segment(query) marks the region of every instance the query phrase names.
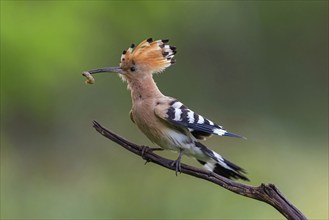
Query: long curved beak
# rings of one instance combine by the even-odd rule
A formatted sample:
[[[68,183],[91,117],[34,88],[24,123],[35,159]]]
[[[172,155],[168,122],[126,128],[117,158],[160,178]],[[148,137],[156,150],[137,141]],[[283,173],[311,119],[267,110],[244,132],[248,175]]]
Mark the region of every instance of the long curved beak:
[[[85,71],[91,74],[99,73],[104,72],[110,72],[122,74],[123,72],[121,68],[119,67],[105,67],[103,68],[95,69],[87,71]]]
[[[95,82],[95,80],[91,74],[106,72],[111,72],[116,73],[123,74],[123,70],[119,67],[105,67],[103,68],[95,69],[83,72],[82,75],[88,79],[85,82],[85,83],[90,84],[94,84]]]

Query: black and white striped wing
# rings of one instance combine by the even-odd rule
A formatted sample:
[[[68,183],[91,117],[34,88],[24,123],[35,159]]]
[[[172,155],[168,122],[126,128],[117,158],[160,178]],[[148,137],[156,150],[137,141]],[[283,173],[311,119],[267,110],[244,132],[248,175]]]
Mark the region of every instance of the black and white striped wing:
[[[166,110],[165,119],[173,124],[184,127],[188,128],[191,133],[198,139],[203,139],[212,135],[226,136],[243,138],[243,137],[227,131],[221,126],[216,124],[209,119],[205,118],[189,109],[184,105],[180,102],[176,100],[170,102],[169,106]]]

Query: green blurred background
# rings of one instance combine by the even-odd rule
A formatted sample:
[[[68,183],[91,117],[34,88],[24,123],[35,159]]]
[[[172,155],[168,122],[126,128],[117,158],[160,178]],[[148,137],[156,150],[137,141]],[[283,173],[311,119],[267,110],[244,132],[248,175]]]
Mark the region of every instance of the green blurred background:
[[[178,98],[191,108],[224,126],[228,130],[248,137],[247,141],[231,138],[213,138],[204,143],[228,159],[245,168],[253,186],[262,183],[274,183],[291,202],[295,205],[310,219],[328,219],[328,1],[155,1],[1,1],[1,219],[50,219],[143,218],[228,219],[284,219],[275,209],[263,203],[236,195],[212,184],[183,174],[176,177],[173,172],[151,164],[144,165],[144,161],[101,136],[92,127],[92,120],[96,119],[105,126],[134,142],[153,146],[131,122],[128,116],[131,104],[130,95],[124,83],[114,74],[97,75],[95,85],[85,85],[80,72],[93,68],[118,65],[121,52],[132,43],[137,43],[149,37],[156,39],[170,38],[172,44],[178,47],[177,63],[156,77],[157,84],[165,94]],[[184,158],[185,163],[198,165],[192,159]],[[171,153],[160,153],[174,159],[178,155]]]

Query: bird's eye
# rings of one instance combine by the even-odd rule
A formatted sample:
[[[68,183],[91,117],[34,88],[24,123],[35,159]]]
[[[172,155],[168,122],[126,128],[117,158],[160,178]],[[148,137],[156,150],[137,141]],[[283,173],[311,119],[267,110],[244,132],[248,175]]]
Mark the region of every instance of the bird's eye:
[[[136,70],[135,67],[131,67],[130,70],[133,72]]]

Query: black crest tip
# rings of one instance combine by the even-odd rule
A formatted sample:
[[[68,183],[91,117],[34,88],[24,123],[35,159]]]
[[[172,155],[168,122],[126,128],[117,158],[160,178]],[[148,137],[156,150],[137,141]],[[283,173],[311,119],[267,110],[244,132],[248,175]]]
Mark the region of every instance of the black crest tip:
[[[171,50],[176,51],[177,48],[174,46],[170,46],[170,48]]]
[[[149,43],[153,42],[153,39],[152,38],[148,38],[146,41]]]

